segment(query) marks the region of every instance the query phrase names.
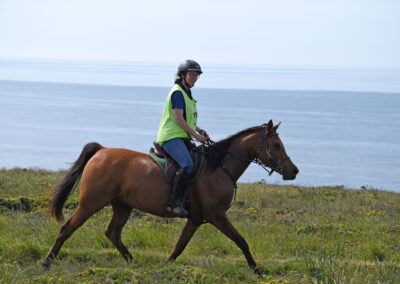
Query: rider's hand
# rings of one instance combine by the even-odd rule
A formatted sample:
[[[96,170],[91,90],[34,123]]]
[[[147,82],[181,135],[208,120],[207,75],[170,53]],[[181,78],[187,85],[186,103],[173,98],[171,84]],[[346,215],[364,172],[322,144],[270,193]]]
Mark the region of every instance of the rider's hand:
[[[196,133],[194,136],[195,139],[202,143],[205,143],[209,138],[207,140],[207,137],[203,135]]]
[[[203,136],[206,137],[206,141],[210,140],[210,138],[206,131],[202,129],[199,129],[198,133]]]

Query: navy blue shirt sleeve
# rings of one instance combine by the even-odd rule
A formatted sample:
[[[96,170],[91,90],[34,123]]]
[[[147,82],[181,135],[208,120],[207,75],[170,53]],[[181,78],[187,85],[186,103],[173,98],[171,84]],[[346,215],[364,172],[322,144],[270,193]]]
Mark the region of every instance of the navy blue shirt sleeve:
[[[175,109],[185,109],[185,104],[182,92],[180,91],[176,91],[172,94],[171,98],[172,108]]]

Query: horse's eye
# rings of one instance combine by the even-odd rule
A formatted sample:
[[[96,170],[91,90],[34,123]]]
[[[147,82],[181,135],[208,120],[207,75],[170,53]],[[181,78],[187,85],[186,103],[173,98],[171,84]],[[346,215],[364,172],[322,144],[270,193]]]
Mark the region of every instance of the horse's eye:
[[[280,144],[279,143],[275,143],[274,146],[274,148],[278,150],[279,148],[280,150]]]

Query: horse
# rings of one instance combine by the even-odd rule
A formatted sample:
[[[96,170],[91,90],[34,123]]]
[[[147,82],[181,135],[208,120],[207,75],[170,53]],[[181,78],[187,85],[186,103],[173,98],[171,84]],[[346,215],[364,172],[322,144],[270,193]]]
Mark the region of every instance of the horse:
[[[127,262],[133,262],[133,257],[121,240],[121,232],[131,213],[134,208],[162,217],[173,218],[179,217],[165,208],[171,192],[171,187],[158,165],[146,154],[126,149],[116,148],[106,148],[97,143],[91,142],[84,147],[79,157],[69,170],[59,185],[55,187],[55,191],[50,201],[51,214],[61,224],[64,219],[62,211],[64,204],[80,178],[81,182],[80,194],[78,207],[69,219],[62,225],[54,243],[42,264],[48,270],[64,242],[90,217],[111,203],[113,215],[107,228],[105,234]],[[201,224],[208,223],[212,224],[236,244],[242,251],[251,270],[256,274],[262,275],[250,252],[248,244],[231,223],[226,214],[231,204],[236,188],[236,182],[252,161],[281,174],[284,180],[294,180],[299,171],[296,166],[287,155],[284,147],[276,131],[279,126],[280,122],[274,126],[271,119],[267,124],[246,129],[228,137],[207,147],[204,164],[196,181],[188,187],[189,197],[189,217],[168,260],[172,262],[181,254],[192,237]]]

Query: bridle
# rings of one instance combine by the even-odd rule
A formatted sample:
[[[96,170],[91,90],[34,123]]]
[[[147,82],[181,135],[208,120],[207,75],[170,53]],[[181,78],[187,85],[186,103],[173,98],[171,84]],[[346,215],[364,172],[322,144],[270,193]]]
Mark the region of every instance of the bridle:
[[[288,160],[290,160],[290,157],[288,156],[285,157],[280,160],[278,160],[274,154],[272,152],[268,145],[268,138],[271,137],[275,136],[279,136],[279,134],[275,132],[267,134],[264,130],[263,132],[262,139],[256,153],[256,157],[250,161],[259,165],[271,175],[274,171],[279,171],[277,172],[283,171],[283,163]],[[266,153],[268,157],[272,162],[272,166],[270,170],[265,166],[259,158],[264,141],[265,141],[265,145]]]
[[[230,155],[242,160],[252,163],[254,163],[260,166],[271,175],[275,171],[279,172],[283,170],[283,163],[291,158],[287,156],[279,160],[277,158],[272,152],[268,144],[268,138],[275,136],[279,136],[279,134],[275,132],[270,133],[266,135],[266,131],[263,131],[263,133],[262,138],[257,150],[256,155],[252,160],[235,153],[226,150],[218,149],[223,151]],[[261,152],[262,147],[265,143],[265,150],[268,157],[272,163],[272,167],[270,167],[270,169],[261,161],[259,157]],[[210,140],[206,142],[206,145],[210,146],[210,145],[214,144],[214,141]]]
[[[265,127],[263,127],[263,133],[262,138],[257,150],[256,155],[252,160],[235,153],[216,147],[217,150],[223,151],[232,156],[239,159],[252,163],[259,165],[270,175],[275,171],[283,171],[283,163],[291,158],[287,156],[280,160],[278,160],[271,150],[268,145],[268,138],[279,135],[278,133],[274,132],[266,134],[266,129],[265,125],[261,125]],[[237,187],[236,181],[233,175],[230,170],[225,166],[227,165],[222,165],[222,168],[232,181],[234,186],[234,195],[231,203],[230,208],[236,199],[236,195]],[[266,153],[268,157],[272,162],[272,167],[269,168],[263,164],[259,157],[261,152],[262,146],[265,144]],[[204,143],[208,146],[210,146],[216,142],[209,140]]]

